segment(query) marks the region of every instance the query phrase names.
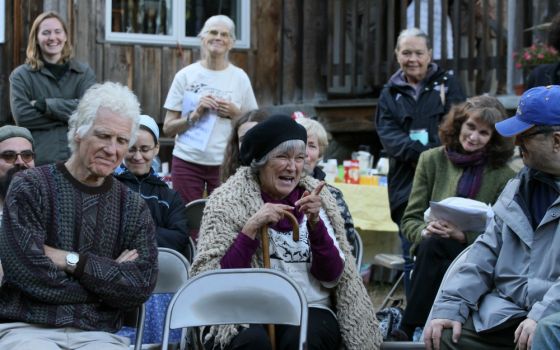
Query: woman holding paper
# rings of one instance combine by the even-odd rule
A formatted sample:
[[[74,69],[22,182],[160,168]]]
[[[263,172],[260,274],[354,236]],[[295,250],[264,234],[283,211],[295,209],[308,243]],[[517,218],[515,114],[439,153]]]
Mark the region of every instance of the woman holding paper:
[[[245,72],[229,62],[228,55],[235,42],[235,25],[229,17],[222,15],[209,17],[198,35],[201,39],[201,60],[181,69],[175,76],[164,105],[167,110],[163,127],[164,133],[169,136],[176,136],[173,154],[171,175],[174,187],[181,195],[186,203],[202,197],[205,189],[208,195],[220,184],[219,173],[227,140],[232,130],[232,121],[247,111],[258,108],[249,78]]]
[[[391,217],[394,222],[400,226],[402,216],[406,207],[411,188],[415,170],[420,154],[424,151],[440,145],[437,131],[441,120],[453,105],[465,101],[465,96],[457,79],[451,74],[432,62],[432,51],[429,38],[424,32],[416,28],[402,30],[397,40],[395,54],[400,68],[389,80],[380,93],[376,118],[376,130],[385,151],[389,157],[390,164],[388,176],[388,187]],[[411,245],[402,234],[402,228],[399,232],[405,263],[405,288],[409,297],[408,276],[413,264],[408,253]]]
[[[495,130],[494,124],[506,118],[505,109],[496,98],[488,96],[476,96],[451,109],[450,113],[446,116],[439,130],[439,136],[443,145],[425,152],[420,155],[411,193],[402,221],[402,231],[412,243],[411,253],[416,255],[415,267],[411,278],[411,295],[408,301],[401,327],[410,339],[416,327],[423,327],[443,276],[450,263],[468,244],[472,243],[481,232],[462,232],[451,222],[434,219],[424,220],[424,211],[430,207],[430,201],[438,202],[449,197],[462,197],[493,204],[508,180],[514,176],[514,172],[508,167],[507,162],[513,153],[513,143],[511,139],[500,136]]]

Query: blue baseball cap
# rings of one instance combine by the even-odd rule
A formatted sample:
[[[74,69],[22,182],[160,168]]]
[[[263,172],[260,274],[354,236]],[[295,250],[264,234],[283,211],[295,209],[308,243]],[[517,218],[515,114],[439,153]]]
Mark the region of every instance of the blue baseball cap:
[[[496,129],[501,136],[510,137],[519,134],[529,129],[534,126],[551,125],[560,125],[560,85],[543,86],[535,87],[527,91],[522,95],[515,115],[514,116],[495,124]]]

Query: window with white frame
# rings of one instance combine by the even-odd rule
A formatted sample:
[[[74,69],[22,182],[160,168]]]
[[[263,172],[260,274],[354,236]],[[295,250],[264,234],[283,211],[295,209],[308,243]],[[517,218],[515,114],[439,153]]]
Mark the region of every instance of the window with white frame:
[[[207,18],[219,14],[227,15],[233,20],[236,26],[236,35],[237,39],[234,48],[250,48],[250,0],[106,0],[105,31],[106,41],[113,42],[154,44],[200,46],[200,40],[197,36]]]

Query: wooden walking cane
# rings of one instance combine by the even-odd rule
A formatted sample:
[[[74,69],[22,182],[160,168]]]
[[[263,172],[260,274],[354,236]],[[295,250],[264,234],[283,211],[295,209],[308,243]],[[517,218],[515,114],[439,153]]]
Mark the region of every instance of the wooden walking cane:
[[[261,238],[263,254],[263,263],[265,268],[270,268],[269,238],[268,233],[268,225],[264,225],[261,229]],[[284,215],[289,218],[292,224],[293,228],[293,240],[297,242],[299,239],[299,226],[297,220],[294,215],[287,211],[284,211]],[[274,324],[268,324],[268,331],[272,346],[272,349],[275,350],[275,329]]]

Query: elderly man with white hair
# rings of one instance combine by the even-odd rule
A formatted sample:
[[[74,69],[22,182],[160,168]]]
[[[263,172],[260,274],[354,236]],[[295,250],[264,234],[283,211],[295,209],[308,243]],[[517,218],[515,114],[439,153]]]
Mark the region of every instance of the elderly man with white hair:
[[[0,233],[0,254],[5,273],[0,295],[0,349],[128,349],[129,339],[112,334],[121,327],[124,312],[140,305],[149,297],[155,285],[157,274],[157,252],[154,223],[144,200],[112,177],[112,173],[121,162],[138,129],[139,103],[131,90],[119,84],[109,82],[89,88],[69,122],[69,144],[72,154],[65,163],[50,164],[23,172],[15,176],[6,199],[3,223]]]

